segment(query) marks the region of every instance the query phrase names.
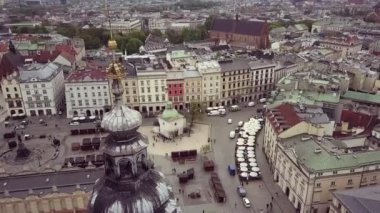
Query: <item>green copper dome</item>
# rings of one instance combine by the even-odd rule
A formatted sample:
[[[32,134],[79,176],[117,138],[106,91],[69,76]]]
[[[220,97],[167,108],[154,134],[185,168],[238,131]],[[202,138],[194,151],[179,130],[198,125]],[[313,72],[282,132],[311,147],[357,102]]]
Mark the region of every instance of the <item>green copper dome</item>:
[[[173,108],[173,106],[171,102],[169,102],[166,107],[166,108],[163,112],[161,116],[161,118],[165,120],[166,121],[177,120],[175,119],[181,118],[184,116],[180,114],[177,110]]]

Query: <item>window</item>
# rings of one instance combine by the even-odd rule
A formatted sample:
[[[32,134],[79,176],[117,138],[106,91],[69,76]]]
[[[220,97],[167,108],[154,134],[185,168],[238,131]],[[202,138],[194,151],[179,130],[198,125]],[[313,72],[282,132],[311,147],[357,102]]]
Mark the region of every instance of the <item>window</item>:
[[[9,88],[7,86],[6,91],[7,92],[9,92]],[[26,84],[25,86],[27,86]]]
[[[375,176],[372,177],[372,180],[376,180],[377,178],[376,174]]]
[[[133,92],[133,94],[136,94],[136,89],[134,87]]]
[[[165,86],[162,86],[162,92],[165,92]]]
[[[141,99],[142,102],[145,102],[145,96],[142,96]]]
[[[351,173],[355,172],[355,169],[351,169],[350,171]]]
[[[26,95],[30,95],[32,93],[29,91],[30,90],[26,91]]]
[[[80,98],[81,96],[81,94],[79,93],[77,93],[77,97]]]
[[[78,100],[78,106],[82,106],[82,100]]]
[[[147,88],[147,93],[150,93],[150,87]]]
[[[36,104],[38,108],[41,108],[42,107],[42,103],[38,103]]]
[[[321,188],[321,183],[317,183],[316,186],[316,188]]]
[[[151,95],[148,95],[148,102],[151,102],[152,100]]]
[[[41,84],[41,87],[45,87],[46,85],[45,84]]]
[[[333,174],[337,174],[338,172],[337,171],[333,171]]]
[[[155,87],[155,91],[157,94],[158,90],[158,86]]]
[[[156,102],[160,101],[159,100],[159,95],[156,95],[155,98]]]
[[[353,183],[352,179],[349,179],[347,183],[349,185],[351,185]]]
[[[128,96],[126,99],[127,104],[128,103],[130,103],[130,98]]]
[[[107,92],[104,92],[104,96],[107,96]]]
[[[108,99],[104,99],[105,105],[106,105],[110,104],[108,103]]]
[[[17,92],[17,88],[15,87],[14,86],[14,91]]]
[[[94,105],[98,104],[97,103],[96,99],[92,99],[92,104]]]
[[[89,106],[89,100],[85,100],[85,105],[88,106]]]
[[[50,107],[50,102],[45,102],[45,107]]]
[[[144,88],[142,86],[141,91],[141,93],[144,93]]]
[[[98,92],[98,96],[101,96],[101,92]]]
[[[144,86],[144,81],[140,81],[140,85],[143,86]]]
[[[28,101],[32,101],[32,97],[28,97],[27,99]]]
[[[84,95],[84,97],[88,97],[87,92],[85,92]]]
[[[10,99],[11,97],[11,95],[9,94],[7,94],[7,98]]]
[[[47,90],[42,90],[43,95],[44,94],[47,94]]]
[[[335,186],[335,181],[332,181],[330,185],[333,186]]]
[[[16,93],[15,96],[15,98],[19,98],[19,94]]]
[[[317,176],[322,176],[323,174],[324,173],[321,172],[317,173]]]
[[[95,97],[95,92],[92,92],[92,97]]]
[[[49,96],[44,96],[44,100],[49,100],[48,97]]]
[[[165,95],[162,95],[162,101],[165,101],[166,97],[165,99]]]
[[[33,88],[37,88],[37,84],[33,84]]]

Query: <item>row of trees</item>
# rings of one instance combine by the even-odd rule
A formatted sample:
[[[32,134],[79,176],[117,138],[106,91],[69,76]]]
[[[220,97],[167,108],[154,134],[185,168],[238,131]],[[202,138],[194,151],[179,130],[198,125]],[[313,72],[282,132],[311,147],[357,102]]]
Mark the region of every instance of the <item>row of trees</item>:
[[[82,29],[78,27],[71,25],[62,25],[57,28],[57,33],[58,33],[71,38],[74,37],[79,37],[83,39],[85,43],[86,49],[96,49],[106,45],[110,37],[108,30],[101,28],[96,28]],[[114,38],[117,42],[119,51],[126,51],[131,54],[138,52],[141,45],[143,45],[146,37],[145,33],[141,31],[133,31],[125,35],[117,33],[114,36]]]
[[[12,27],[12,29],[11,29],[13,33],[30,34],[45,34],[49,32],[46,27],[42,26],[37,26],[33,27]]]
[[[169,30],[166,32],[166,36],[171,43],[177,44],[190,41],[203,40],[207,38],[208,36],[208,31],[211,27],[213,21],[215,17],[211,16],[206,19],[206,20],[204,24],[192,29],[186,28],[179,32],[173,30]]]

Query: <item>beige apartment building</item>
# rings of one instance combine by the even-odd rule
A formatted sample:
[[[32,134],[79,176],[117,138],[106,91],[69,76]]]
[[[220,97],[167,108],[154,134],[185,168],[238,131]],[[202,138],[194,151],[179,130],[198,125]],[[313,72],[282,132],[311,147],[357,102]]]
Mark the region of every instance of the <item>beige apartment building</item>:
[[[326,48],[330,48],[341,52],[341,58],[345,58],[351,56],[356,53],[362,49],[362,42],[355,36],[343,36],[341,37],[329,37],[325,38],[320,41],[320,46]]]
[[[185,107],[188,108],[190,107],[190,103],[193,102],[201,102],[202,100],[202,77],[199,72],[200,71],[194,70],[187,70],[185,71],[184,72],[184,82],[185,88],[184,92],[185,102]]]
[[[340,190],[351,189],[375,185],[379,183],[380,177],[380,150],[370,150],[351,153],[347,153],[341,141],[337,141],[331,138],[318,137],[307,135],[300,135],[281,140],[278,144],[277,155],[274,166],[274,178],[295,208],[302,213],[322,213],[329,212],[329,207],[330,203],[333,199],[333,193]]]
[[[20,116],[25,116],[25,107],[22,99],[22,95],[20,87],[18,80],[10,75],[10,76],[6,77],[1,80],[1,87],[5,102],[5,107],[7,111],[8,116],[13,116],[11,117]]]
[[[277,157],[279,141],[295,136],[303,134],[307,134],[320,137],[325,136],[332,136],[335,122],[330,120],[320,107],[312,106],[294,105],[285,103],[287,104],[282,104],[267,111],[266,116],[264,139],[264,153],[273,169]]]
[[[222,105],[227,105],[236,104],[241,102],[252,101],[251,91],[250,76],[250,72],[249,60],[245,59],[234,59],[236,60],[224,61],[219,61],[221,69],[222,82],[221,95],[221,99]]]
[[[78,190],[72,193],[53,192],[42,196],[36,195],[31,195],[23,199],[11,197],[7,198],[0,199],[0,212],[3,213],[53,213],[83,213],[87,212],[87,207],[89,196],[88,192]]]
[[[131,109],[140,110],[139,96],[139,92],[137,75],[135,67],[129,64],[127,64],[125,68],[126,68],[126,77],[122,80],[122,84],[124,88],[123,101],[123,103],[130,107]]]
[[[203,82],[202,89],[202,101],[206,106],[210,107],[215,106],[219,106],[220,102],[221,84],[221,70],[220,66],[218,62],[213,60],[211,61],[206,61],[197,63],[196,66],[202,77],[202,84]]]

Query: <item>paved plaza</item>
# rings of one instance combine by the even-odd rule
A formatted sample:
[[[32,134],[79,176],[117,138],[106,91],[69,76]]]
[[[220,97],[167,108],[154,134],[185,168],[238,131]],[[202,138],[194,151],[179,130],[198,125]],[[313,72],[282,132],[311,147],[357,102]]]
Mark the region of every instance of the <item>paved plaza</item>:
[[[235,163],[234,157],[235,153],[235,140],[230,140],[228,136],[230,131],[236,128],[238,121],[245,121],[255,114],[256,108],[244,108],[240,111],[228,113],[226,117],[212,117],[204,116],[201,123],[196,124],[190,137],[186,135],[171,142],[155,141],[153,137],[152,124],[153,119],[145,119],[139,131],[148,137],[149,141],[148,150],[150,159],[154,161],[156,169],[164,173],[171,184],[176,197],[184,213],[231,213],[260,212],[289,213],[296,212],[284,194],[274,182],[262,149],[264,130],[261,130],[257,137],[256,158],[262,173],[262,180],[252,181],[243,185],[247,190],[247,196],[253,204],[251,208],[245,208],[236,190],[240,183],[237,176],[230,176],[227,170],[227,165]],[[26,118],[32,121],[32,125],[22,130],[17,130],[18,133],[38,135],[43,134],[50,135],[60,139],[63,145],[58,150],[53,149],[49,140],[36,138],[25,142],[29,146],[44,150],[47,157],[41,159],[41,167],[36,159],[23,166],[17,166],[7,165],[3,155],[1,168],[9,173],[18,173],[28,170],[36,172],[48,171],[63,164],[64,158],[73,157],[90,153],[81,151],[71,151],[71,143],[81,142],[83,138],[94,137],[89,135],[77,136],[69,135],[69,120],[59,116],[52,117],[43,117],[48,123],[47,127],[37,124],[40,117]],[[216,203],[209,183],[210,173],[203,170],[203,161],[205,157],[213,159],[216,165],[215,170],[219,176],[227,196],[227,201],[223,203]],[[170,158],[171,151],[198,149],[198,158],[193,161],[187,161],[183,163],[173,162]],[[196,177],[185,184],[179,184],[177,175],[190,168],[194,168]],[[202,146],[211,144],[213,150],[205,155],[200,152]],[[201,198],[191,199],[187,194],[194,192],[200,193]],[[7,132],[14,128],[5,128],[3,123],[0,128],[0,132]],[[3,152],[7,145],[1,138],[0,150]],[[270,211],[266,206],[272,201],[274,207]],[[226,124],[229,118],[233,119],[233,124]],[[101,134],[96,137],[103,137],[107,134]],[[208,143],[209,136],[213,142]],[[100,154],[102,150],[94,152]]]

